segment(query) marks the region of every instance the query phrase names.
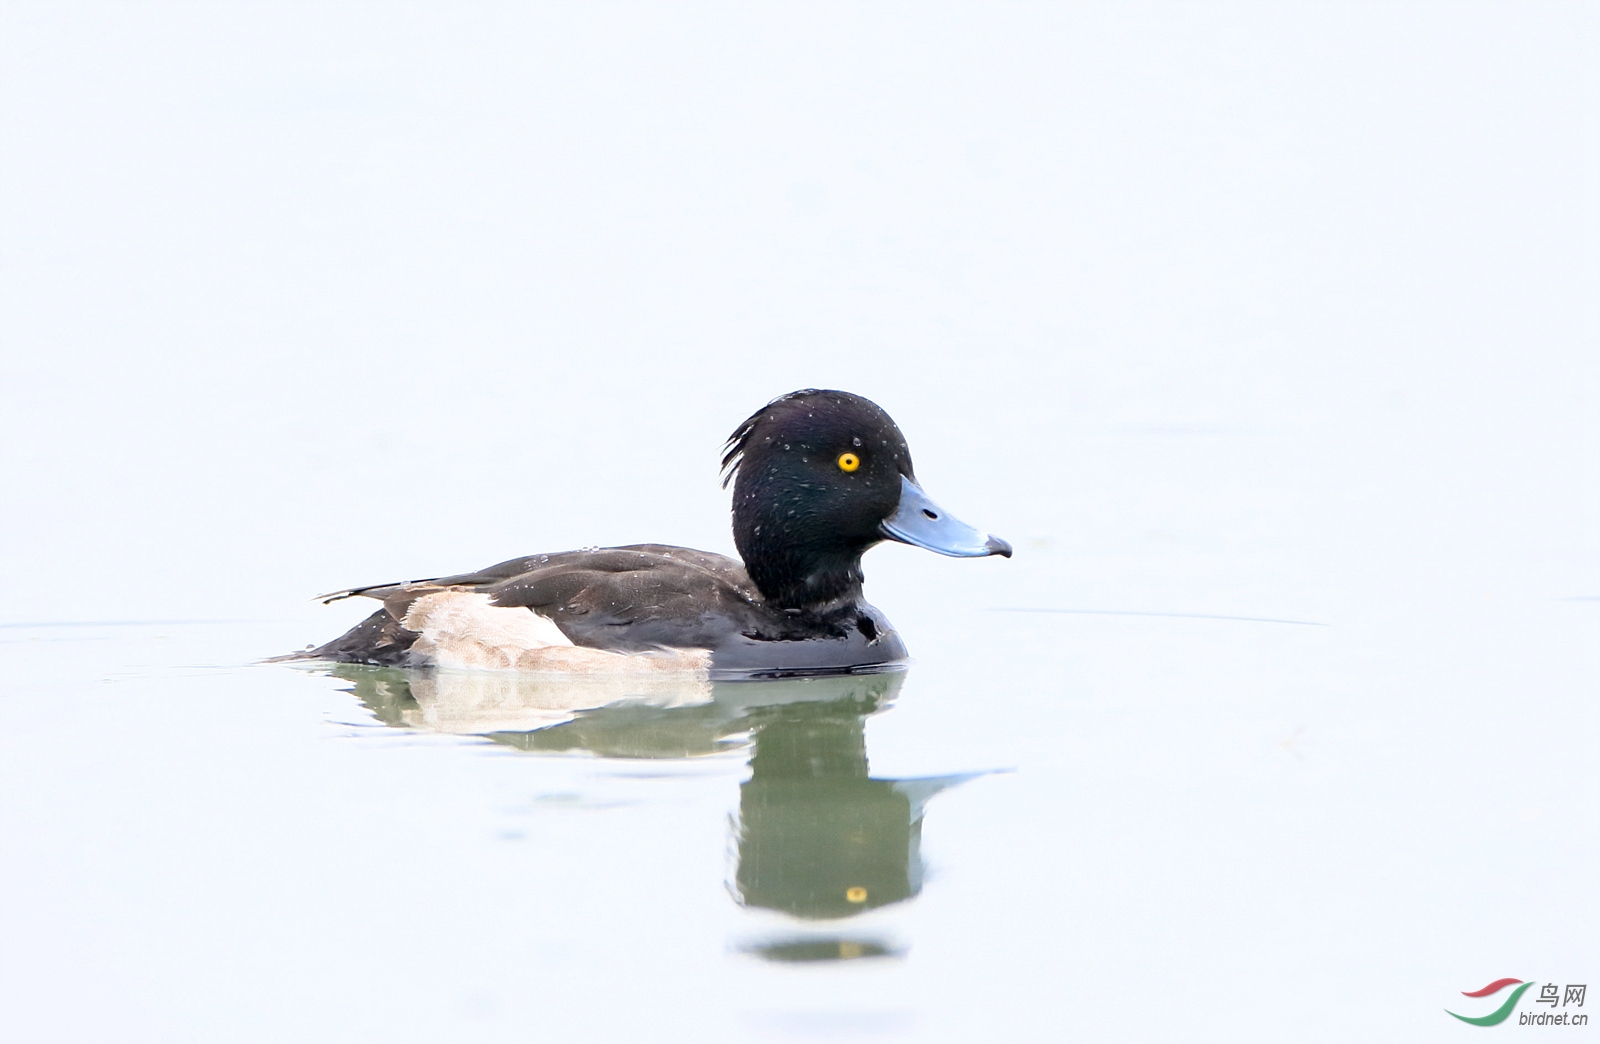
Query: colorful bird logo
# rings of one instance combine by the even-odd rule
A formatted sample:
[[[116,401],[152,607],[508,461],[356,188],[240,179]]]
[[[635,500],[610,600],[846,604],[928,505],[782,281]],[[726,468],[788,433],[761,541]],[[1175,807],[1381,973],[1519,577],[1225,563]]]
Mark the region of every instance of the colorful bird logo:
[[[1481,1026],[1493,1026],[1505,1021],[1514,1009],[1521,996],[1533,984],[1514,978],[1502,978],[1490,983],[1477,991],[1463,991],[1464,996],[1475,998],[1490,996],[1511,985],[1518,986],[1499,1008],[1487,1015],[1476,1017],[1465,1016],[1446,1010],[1448,1014],[1466,1023]]]

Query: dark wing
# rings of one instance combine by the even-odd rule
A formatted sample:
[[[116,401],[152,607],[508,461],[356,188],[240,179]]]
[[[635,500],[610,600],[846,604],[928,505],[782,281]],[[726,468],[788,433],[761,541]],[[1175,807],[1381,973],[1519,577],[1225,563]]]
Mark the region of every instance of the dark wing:
[[[723,556],[666,545],[634,545],[533,557],[494,567],[482,573],[434,581],[430,587],[476,588],[490,594],[496,606],[524,606],[552,620],[575,645],[637,652],[658,647],[713,648],[738,631],[759,627],[765,618],[757,592],[738,563]],[[527,566],[513,575],[486,583],[478,580],[518,565]]]
[[[740,634],[770,628],[771,621],[759,606],[759,595],[740,564],[724,556],[668,545],[642,545],[525,556],[474,572],[410,582],[367,586],[322,596],[327,601],[360,595],[381,600],[385,606],[345,635],[321,647],[287,657],[398,665],[409,664],[408,651],[419,635],[401,626],[412,603],[424,595],[451,590],[485,593],[500,607],[524,607],[553,621],[575,645],[622,651],[647,651],[661,646],[711,649]]]

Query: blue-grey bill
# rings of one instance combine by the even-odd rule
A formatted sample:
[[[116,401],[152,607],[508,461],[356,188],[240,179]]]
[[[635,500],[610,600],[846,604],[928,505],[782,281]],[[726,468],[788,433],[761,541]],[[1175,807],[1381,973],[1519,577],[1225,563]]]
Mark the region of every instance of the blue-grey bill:
[[[1012,547],[1008,542],[983,532],[956,519],[934,503],[920,487],[908,478],[902,477],[902,492],[899,505],[895,513],[881,524],[880,530],[887,538],[953,557],[1012,556]]]

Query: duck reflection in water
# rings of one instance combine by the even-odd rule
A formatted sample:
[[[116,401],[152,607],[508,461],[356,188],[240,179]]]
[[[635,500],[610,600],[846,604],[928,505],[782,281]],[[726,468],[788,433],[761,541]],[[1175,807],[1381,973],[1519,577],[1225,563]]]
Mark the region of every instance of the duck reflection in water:
[[[531,752],[585,751],[617,758],[682,758],[750,746],[751,776],[742,784],[736,834],[738,861],[731,889],[738,902],[808,920],[842,919],[917,896],[922,887],[921,826],[926,802],[940,791],[971,778],[973,774],[910,779],[880,779],[870,776],[864,734],[866,717],[889,706],[904,680],[904,672],[766,680],[662,682],[626,695],[584,687],[591,680],[508,673],[425,671],[336,664],[331,669],[379,719],[390,726],[479,735],[504,745]],[[806,938],[758,946],[755,951],[774,960],[803,960],[880,955],[892,950],[880,941]]]

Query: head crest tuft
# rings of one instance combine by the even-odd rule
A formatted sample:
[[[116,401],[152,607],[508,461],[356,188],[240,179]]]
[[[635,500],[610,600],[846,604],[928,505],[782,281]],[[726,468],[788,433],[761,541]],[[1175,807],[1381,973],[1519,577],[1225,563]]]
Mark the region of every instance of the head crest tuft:
[[[722,485],[725,489],[736,477],[747,448],[748,440],[760,424],[779,405],[796,399],[820,393],[818,389],[801,389],[775,398],[740,424],[727,440],[724,447],[725,453],[721,461]]]

